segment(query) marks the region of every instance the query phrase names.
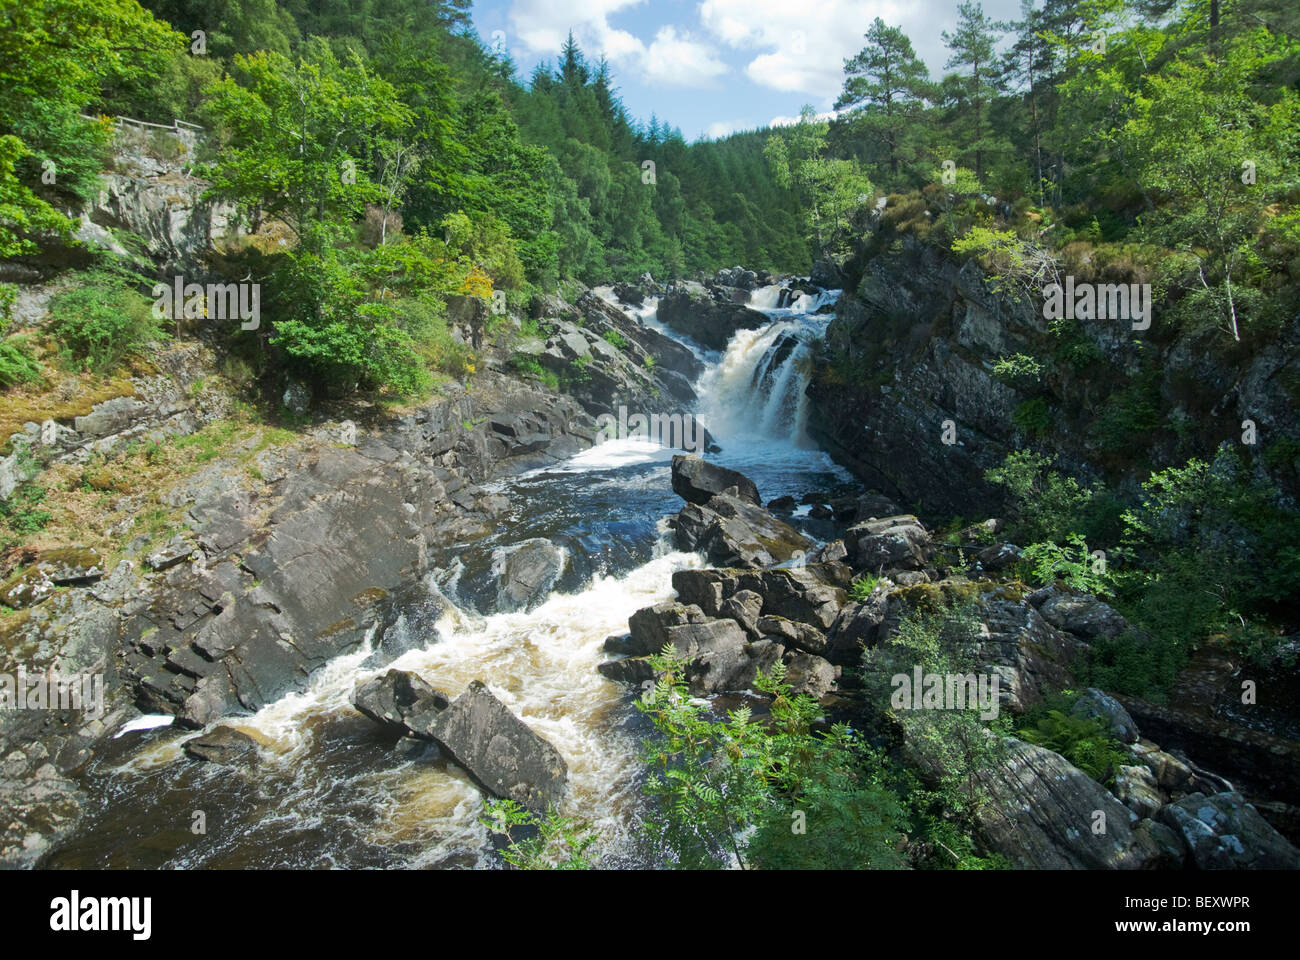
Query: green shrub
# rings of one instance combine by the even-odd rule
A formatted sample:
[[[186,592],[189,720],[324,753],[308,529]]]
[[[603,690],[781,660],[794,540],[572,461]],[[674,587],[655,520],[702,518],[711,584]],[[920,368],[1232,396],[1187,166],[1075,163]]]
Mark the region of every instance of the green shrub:
[[[1058,709],[1050,709],[1040,716],[1030,725],[1022,726],[1017,732],[1021,739],[1058,753],[1083,772],[1104,785],[1111,785],[1120,766],[1129,762],[1131,755],[1119,742],[1109,736],[1109,723],[1101,717],[1077,717]]]
[[[22,383],[37,383],[43,380],[41,366],[26,352],[24,337],[14,337],[0,342],[0,388],[7,389]]]
[[[1045,398],[1036,397],[1019,404],[1012,413],[1013,421],[1019,429],[1028,434],[1036,436],[1046,434],[1051,427],[1053,420],[1049,405]]]
[[[486,805],[486,816],[480,818],[480,823],[495,833],[506,835],[509,842],[501,848],[502,858],[517,869],[555,869],[566,870],[589,869],[593,864],[587,852],[596,839],[588,824],[579,822],[551,810],[545,817],[540,817],[510,800],[489,800]]]
[[[105,374],[119,366],[126,357],[139,352],[152,343],[165,338],[161,321],[153,316],[152,304],[121,276],[104,270],[88,273],[79,287],[60,293],[51,299],[49,331],[59,342],[62,356],[72,367]]]
[[[629,344],[626,338],[614,330],[608,330],[603,334],[603,338],[612,345],[621,350],[626,350]]]
[[[772,695],[769,722],[754,721],[747,706],[731,711],[726,722],[713,722],[706,707],[691,698],[685,679],[686,664],[669,645],[650,662],[659,678],[636,704],[653,722],[657,736],[645,742],[643,756],[650,769],[644,789],[655,800],[648,815],[646,838],[653,850],[667,852],[675,866],[690,868],[718,867],[731,862],[743,868],[873,868],[901,866],[905,861],[899,849],[907,813],[896,796],[884,785],[880,759],[846,726],[838,723],[822,733],[811,730],[823,711],[811,697],[791,694],[779,661],[768,676],[759,673],[755,687]]]
[[[852,583],[849,592],[851,599],[858,601],[864,601],[870,598],[880,578],[874,575],[866,574],[855,579]]]

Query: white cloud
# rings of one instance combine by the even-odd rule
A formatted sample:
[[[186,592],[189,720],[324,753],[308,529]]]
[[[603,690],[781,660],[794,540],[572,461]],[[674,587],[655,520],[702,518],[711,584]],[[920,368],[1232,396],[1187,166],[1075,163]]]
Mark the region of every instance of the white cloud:
[[[789,126],[800,123],[801,117],[797,116],[775,116],[768,123],[768,127],[778,127]],[[835,110],[815,114],[815,119],[819,121],[829,121],[835,118],[837,114]]]
[[[649,45],[628,31],[613,27],[609,22],[610,16],[645,0],[515,0],[509,15],[518,39],[534,54],[553,55],[559,52],[571,30],[586,54],[594,60],[604,55],[612,64],[638,72],[646,83],[659,86],[707,87],[730,68],[717,57],[714,45],[700,41],[670,25],[661,26]]]
[[[876,16],[889,25],[900,27],[909,36],[918,55],[927,62],[936,78],[942,74],[947,55],[940,33],[956,28],[956,0],[941,4],[907,2],[903,0],[817,0],[816,5],[788,0],[703,0],[699,9],[702,26],[721,43],[736,50],[755,52],[744,71],[753,82],[779,91],[805,93],[829,107],[843,88],[843,62],[865,46],[864,34]],[[1018,12],[1018,0],[985,0],[984,9],[991,19],[1014,19]]]
[[[749,120],[742,120],[738,121],[719,121],[709,124],[703,134],[710,139],[722,139],[738,131],[755,129],[756,124]]]
[[[728,70],[727,66],[715,57],[712,47],[692,40],[687,33],[679,36],[674,26],[663,26],[659,31],[642,58],[642,69],[648,81],[665,85],[698,87],[710,85],[715,78]]]

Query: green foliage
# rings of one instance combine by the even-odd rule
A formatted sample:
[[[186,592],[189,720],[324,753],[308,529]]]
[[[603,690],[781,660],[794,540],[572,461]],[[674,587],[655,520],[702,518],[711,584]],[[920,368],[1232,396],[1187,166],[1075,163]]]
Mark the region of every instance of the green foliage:
[[[649,716],[658,735],[644,744],[644,758],[650,769],[645,791],[654,801],[647,822],[650,847],[667,851],[674,865],[689,868],[715,867],[729,862],[742,868],[876,868],[902,865],[899,844],[906,811],[884,784],[878,758],[843,724],[815,733],[811,727],[821,712],[812,697],[791,695],[782,664],[775,664],[770,676],[759,675],[755,686],[773,697],[767,722],[753,718],[747,706],[731,711],[724,722],[711,719],[705,706],[691,699],[684,677],[686,665],[669,646],[650,661],[658,678],[637,704]]]
[[[626,350],[629,345],[628,340],[616,331],[611,329],[606,331],[603,335],[603,338],[612,345],[621,350]]]
[[[1104,559],[1092,556],[1083,537],[1078,534],[1071,534],[1065,546],[1050,541],[1035,543],[1025,548],[1022,555],[1022,563],[1028,567],[1033,581],[1040,585],[1049,584],[1058,580],[1070,587],[1100,596],[1106,596],[1112,592],[1111,581]]]
[[[1032,357],[1020,353],[1001,357],[994,363],[993,376],[1001,382],[1021,391],[1030,391],[1038,388],[1045,368],[1042,362]]]
[[[987,800],[987,791],[981,784],[977,774],[1000,761],[1005,751],[1002,737],[1007,729],[1007,719],[1001,716],[990,723],[981,719],[977,705],[969,704],[966,710],[902,710],[895,714],[916,754],[922,756],[934,786],[922,803],[961,824],[970,824],[978,806]],[[862,663],[862,684],[873,701],[881,705],[892,702],[893,677],[902,673],[911,678],[915,666],[928,674],[965,674],[975,672],[974,655],[981,633],[973,607],[935,592],[919,591],[912,595],[908,611],[885,643],[864,652]]]
[[[1077,768],[1104,785],[1112,784],[1119,767],[1129,762],[1132,756],[1119,742],[1110,737],[1108,723],[1100,717],[1077,717],[1059,709],[1051,709],[1026,716],[1027,723],[1017,730],[1017,735],[1027,742],[1041,746],[1061,755]]]
[[[850,586],[849,595],[854,601],[864,601],[870,598],[873,593],[880,578],[870,574],[865,574],[855,579]]]
[[[517,869],[531,870],[544,869],[574,870],[589,869],[594,866],[588,851],[596,839],[589,826],[552,810],[544,817],[540,817],[511,800],[490,800],[485,805],[486,813],[479,822],[493,832],[506,835],[509,842],[501,848],[501,858]]]
[[[50,302],[49,332],[58,340],[63,358],[73,366],[98,373],[114,370],[127,357],[166,337],[160,319],[154,317],[152,303],[133,288],[122,275],[106,270],[97,270],[83,275],[78,286],[55,295]]]
[[[1041,436],[1047,434],[1053,423],[1053,416],[1048,401],[1042,397],[1034,397],[1019,404],[1012,412],[1012,419],[1018,428],[1028,434],[1036,436]]]
[[[0,388],[7,389],[19,384],[40,382],[43,378],[42,369],[27,351],[24,337],[12,337],[0,342]]]
[[[10,546],[43,529],[52,520],[52,513],[42,508],[47,492],[46,488],[35,483],[30,482],[19,485],[7,500],[0,501],[0,517],[11,535],[0,540],[0,549],[6,549]]]

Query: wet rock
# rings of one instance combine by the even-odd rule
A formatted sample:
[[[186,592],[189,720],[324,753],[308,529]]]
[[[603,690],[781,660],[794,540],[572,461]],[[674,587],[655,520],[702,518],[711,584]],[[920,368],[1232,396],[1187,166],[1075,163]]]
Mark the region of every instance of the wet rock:
[[[493,796],[512,800],[537,813],[541,813],[561,799],[567,783],[567,765],[557,749],[521,721],[480,682],[476,681],[434,719],[430,732],[432,738],[455,763],[464,769],[479,786]]]
[[[245,734],[228,726],[220,725],[208,733],[187,740],[183,746],[185,754],[193,759],[225,765],[234,765],[248,762],[256,759],[259,750],[257,742]]]
[[[629,657],[624,659],[602,662],[596,669],[604,676],[613,681],[639,686],[646,681],[654,679],[655,673],[648,660],[642,657]]]
[[[679,289],[667,292],[659,301],[656,317],[659,321],[712,350],[724,350],[736,331],[742,329],[758,329],[767,325],[770,321],[767,315],[739,304],[729,297],[719,300],[709,296],[702,296],[692,291]]]
[[[771,511],[785,513],[793,513],[797,506],[797,501],[793,496],[787,495],[774,499],[767,504],[767,509]]]
[[[1089,688],[1074,704],[1071,711],[1073,716],[1084,718],[1101,718],[1107,723],[1111,736],[1123,743],[1136,743],[1139,735],[1138,728],[1127,711],[1116,699],[1097,688]]]
[[[613,291],[614,295],[623,303],[634,306],[641,306],[645,298],[645,294],[642,289],[634,285],[625,283],[614,284]]]
[[[694,455],[678,455],[673,457],[671,470],[672,486],[673,491],[691,503],[704,506],[716,495],[730,492],[731,496],[751,504],[761,505],[756,485],[741,473],[719,466]]]
[[[1237,792],[1226,792],[1210,795],[1194,792],[1160,810],[1159,819],[1180,835],[1190,849],[1192,858],[1199,869],[1300,869],[1300,851],[1279,833]]]
[[[38,866],[43,857],[60,842],[73,834],[82,820],[85,797],[72,781],[59,776],[49,775],[53,769],[47,764],[43,771],[48,775],[18,779],[0,779],[0,869],[29,869]]]
[[[805,553],[814,546],[812,541],[762,508],[727,494],[712,497],[707,506],[689,504],[677,515],[675,537],[679,549],[701,552],[710,564],[721,567],[736,567],[759,569],[790,560],[798,553]]]
[[[414,673],[392,669],[357,686],[353,694],[353,704],[359,712],[384,726],[389,732],[427,740],[432,739],[432,728],[437,715],[448,707],[449,699],[445,693],[433,687]]]
[[[537,538],[523,541],[509,548],[499,551],[494,559],[493,570],[499,578],[498,595],[498,608],[503,611],[530,609],[542,601],[562,573],[564,562],[564,553],[548,540]]]
[[[611,652],[628,654],[634,656],[644,656],[659,653],[669,641],[668,630],[682,625],[703,623],[708,619],[699,606],[671,601],[665,601],[650,607],[640,609],[629,617],[629,634],[627,640],[618,642],[613,648],[607,640],[605,649]]]

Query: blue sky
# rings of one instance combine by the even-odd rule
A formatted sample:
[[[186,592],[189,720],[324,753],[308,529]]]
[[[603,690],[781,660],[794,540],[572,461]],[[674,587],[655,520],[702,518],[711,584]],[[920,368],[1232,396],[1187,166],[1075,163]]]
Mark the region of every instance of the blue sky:
[[[808,102],[821,112],[830,110],[842,87],[844,59],[862,49],[864,32],[876,15],[892,26],[901,26],[936,77],[942,74],[948,54],[940,34],[955,27],[957,0],[671,0],[475,0],[473,23],[486,44],[504,44],[525,80],[539,61],[555,59],[570,29],[591,60],[603,53],[610,61],[622,101],[633,116],[645,121],[652,113],[680,128],[688,140],[788,121]],[[985,12],[993,19],[1016,19],[1020,0],[984,0]]]

